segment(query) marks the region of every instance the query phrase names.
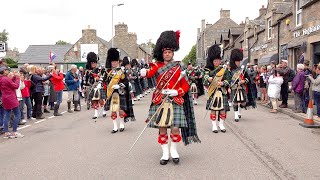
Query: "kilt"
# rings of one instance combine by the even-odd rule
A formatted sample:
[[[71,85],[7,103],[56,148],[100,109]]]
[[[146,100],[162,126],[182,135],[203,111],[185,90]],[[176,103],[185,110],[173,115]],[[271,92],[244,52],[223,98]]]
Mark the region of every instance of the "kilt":
[[[102,89],[100,89],[100,99],[106,100],[106,90]],[[94,93],[94,92],[93,88],[89,88],[91,89],[88,89],[90,93],[89,96],[90,100],[92,100]]]
[[[236,89],[232,89],[231,91],[231,95],[230,99],[231,101],[234,100],[233,102],[236,103],[242,103],[247,101],[247,94],[245,89],[240,89],[239,87],[238,91],[242,93],[244,98],[244,101],[240,102],[237,101],[236,98],[234,99],[235,94],[237,90]]]
[[[181,128],[184,127],[188,127],[184,111],[183,106],[180,106],[173,101],[172,103],[173,107],[174,115],[172,127],[177,127]],[[160,106],[160,104],[158,105],[151,104],[149,111],[148,120],[150,120],[150,119],[154,114]],[[149,125],[149,127],[155,128],[159,128],[153,124],[156,118],[155,116],[151,121]]]
[[[128,110],[128,106],[127,104],[126,97],[125,93],[124,95],[120,95],[119,93],[120,105],[120,109],[126,111]],[[108,100],[105,106],[105,110],[107,111],[110,110],[110,106],[111,102],[110,100],[112,99],[112,95],[109,101]],[[118,91],[114,91],[114,93],[116,92]]]
[[[198,89],[195,83],[192,83],[190,87],[191,94],[197,94],[198,93]]]
[[[136,92],[135,88],[135,84],[134,81],[131,81],[130,84],[130,91],[135,92]]]
[[[223,101],[223,109],[220,109],[226,111],[230,111],[229,102],[228,104],[228,99],[227,95],[222,93]],[[212,100],[213,94],[207,101],[206,108],[207,110],[211,110],[210,107],[209,107]]]

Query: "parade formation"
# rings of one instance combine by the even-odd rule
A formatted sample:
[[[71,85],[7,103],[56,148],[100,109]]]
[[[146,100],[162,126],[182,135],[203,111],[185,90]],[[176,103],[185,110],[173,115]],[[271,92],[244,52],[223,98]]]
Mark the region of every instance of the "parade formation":
[[[50,4],[33,1],[2,1],[0,39],[0,179],[87,179],[229,179],[320,179],[319,166],[320,138],[320,10],[320,0],[206,1],[183,2],[177,1],[136,1],[116,0],[110,1],[80,2],[58,1]]]
[[[175,52],[179,50],[180,31],[163,31],[157,40],[153,52],[153,58],[152,62],[139,61],[126,56],[120,60],[120,50],[116,48],[110,48],[107,53],[106,64],[102,65],[97,54],[93,52],[89,52],[86,57],[86,67],[79,72],[74,64],[65,76],[53,63],[50,67],[50,72],[38,81],[42,82],[50,79],[55,88],[58,100],[54,107],[54,116],[63,116],[58,111],[62,101],[63,79],[68,88],[67,112],[81,111],[80,99],[84,98],[86,110],[93,111],[93,118],[96,123],[98,118],[106,118],[113,122],[113,128],[109,128],[112,134],[125,131],[125,122],[136,121],[133,105],[152,92],[152,98],[146,120],[146,126],[131,147],[129,153],[147,127],[159,129],[157,141],[162,149],[161,165],[166,165],[171,159],[175,165],[181,161],[178,151],[178,144],[182,141],[186,146],[192,143],[202,143],[198,135],[196,122],[200,119],[195,116],[194,107],[197,107],[199,96],[207,95],[206,111],[210,114],[205,120],[212,120],[212,133],[218,133],[218,127],[223,134],[227,131],[224,125],[231,105],[233,105],[235,116],[234,120],[238,122],[241,117],[241,109],[248,109],[249,106],[256,107],[255,100],[251,91],[250,80],[246,71],[247,65],[243,58],[243,52],[239,49],[232,50],[230,62],[222,62],[221,58],[222,54],[221,49],[218,45],[209,46],[207,61],[205,67],[191,64],[193,63],[183,64],[178,60],[173,59]],[[36,67],[28,67],[32,71],[37,72]],[[32,75],[29,79],[33,80],[36,75]],[[34,116],[40,119],[40,114]],[[4,135],[10,137],[10,133]]]

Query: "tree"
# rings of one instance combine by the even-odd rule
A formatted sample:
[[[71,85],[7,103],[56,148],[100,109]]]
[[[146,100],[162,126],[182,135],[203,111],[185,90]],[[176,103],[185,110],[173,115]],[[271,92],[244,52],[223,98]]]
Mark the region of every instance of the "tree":
[[[18,68],[18,64],[17,61],[13,60],[15,59],[9,58],[4,58],[3,60],[5,61],[10,68]]]
[[[196,65],[196,45],[193,45],[189,53],[188,52],[188,56],[187,54],[182,61],[184,64],[188,64],[190,62],[194,65]]]
[[[56,45],[66,45],[71,44],[67,42],[62,40],[60,40],[56,42]]]
[[[5,31],[7,30],[5,29],[1,32],[0,33],[0,42],[7,42],[8,41],[8,37],[9,33]]]

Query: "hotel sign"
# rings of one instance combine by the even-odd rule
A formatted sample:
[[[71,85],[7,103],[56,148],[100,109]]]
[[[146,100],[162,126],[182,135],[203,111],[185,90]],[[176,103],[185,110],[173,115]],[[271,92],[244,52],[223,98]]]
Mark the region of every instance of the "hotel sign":
[[[320,25],[316,25],[311,27],[301,30],[303,31],[297,31],[293,33],[293,37],[296,38],[302,36],[308,35],[312,33],[320,30]]]

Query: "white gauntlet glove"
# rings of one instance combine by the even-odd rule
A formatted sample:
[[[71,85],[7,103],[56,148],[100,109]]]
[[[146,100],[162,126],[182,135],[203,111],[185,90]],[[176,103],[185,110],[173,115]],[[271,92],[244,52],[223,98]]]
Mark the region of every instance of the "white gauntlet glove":
[[[117,84],[115,85],[114,85],[110,88],[115,89],[119,89],[121,87]]]
[[[145,77],[147,73],[147,70],[144,68],[143,67],[140,71],[140,75],[143,77]]]
[[[162,89],[162,94],[168,95],[172,97],[177,96],[178,95],[178,91],[174,89],[164,89],[163,91]]]
[[[126,87],[123,83],[120,83],[119,85],[121,89],[122,87],[122,89]]]

